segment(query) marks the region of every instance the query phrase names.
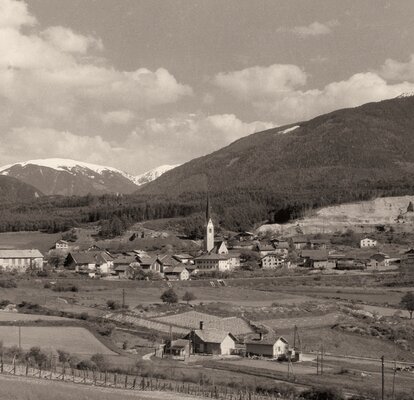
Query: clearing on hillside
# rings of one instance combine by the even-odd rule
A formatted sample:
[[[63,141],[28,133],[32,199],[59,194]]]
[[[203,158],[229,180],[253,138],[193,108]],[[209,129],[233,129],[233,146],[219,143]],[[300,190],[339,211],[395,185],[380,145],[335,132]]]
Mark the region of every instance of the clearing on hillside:
[[[53,326],[45,327],[22,326],[20,329],[21,335],[21,345],[24,350],[27,350],[34,346],[38,346],[45,351],[52,351],[63,350],[72,353],[82,355],[92,355],[98,353],[106,355],[114,355],[115,353],[109,349],[89,332],[87,329],[80,327],[57,327]],[[5,347],[17,346],[19,343],[19,328],[16,326],[0,326],[0,339]]]

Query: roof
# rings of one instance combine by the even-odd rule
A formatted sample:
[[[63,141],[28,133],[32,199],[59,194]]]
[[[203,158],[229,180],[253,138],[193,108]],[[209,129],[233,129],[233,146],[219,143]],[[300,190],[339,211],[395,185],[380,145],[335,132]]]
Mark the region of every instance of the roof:
[[[323,260],[327,260],[328,258],[328,254],[326,250],[303,250],[301,253],[301,257],[304,258],[308,258],[314,261]]]
[[[288,344],[288,342],[284,337],[275,335],[274,334],[264,335],[261,341],[257,333],[252,335],[248,335],[245,340],[245,344],[253,344],[270,345],[274,345],[279,339]]]
[[[57,243],[68,244],[68,242],[62,239],[61,239],[56,242]]]
[[[174,258],[185,259],[193,259],[194,257],[188,254],[184,254],[186,253],[182,254],[177,254],[173,255]]]
[[[115,267],[114,270],[114,271],[119,272],[124,272],[128,270],[129,266],[127,265],[119,265]]]
[[[185,339],[176,339],[178,340],[173,340],[171,343],[171,348],[184,348],[188,346],[189,346],[189,341]]]
[[[232,258],[227,255],[223,254],[216,254],[212,253],[214,254],[205,254],[195,258],[195,260],[218,260],[216,261],[222,260],[226,260],[230,258]]]
[[[327,244],[330,242],[326,239],[311,239],[309,242],[312,244]]]
[[[150,256],[141,258],[140,264],[143,265],[151,265],[158,261],[158,258],[156,257],[148,257]]]
[[[167,274],[181,274],[185,269],[186,271],[186,267],[182,266],[177,266],[173,267],[167,267],[164,269],[164,273]]]
[[[257,247],[259,251],[271,251],[275,250],[274,246],[270,244],[258,244]]]
[[[370,259],[372,259],[376,261],[384,261],[384,260],[389,258],[390,257],[382,253],[377,253],[372,255],[371,254]]]
[[[369,237],[365,237],[361,239],[361,241],[366,240],[376,241],[376,240]]]
[[[308,238],[303,236],[299,236],[301,237],[293,237],[292,239],[293,243],[306,243],[308,242]]]
[[[43,258],[42,254],[39,250],[35,249],[19,250],[1,250],[0,248],[0,258]]]
[[[107,251],[95,251],[75,252],[71,252],[70,254],[75,262],[75,263],[80,264],[102,264],[113,260],[113,257],[106,252]]]
[[[227,336],[230,336],[233,340],[237,339],[230,333],[226,331],[222,331],[217,329],[201,329],[203,330],[198,329],[193,331],[195,335],[197,335],[203,342],[208,343],[222,343]]]
[[[283,257],[281,255],[274,253],[271,253],[267,254],[260,258],[263,259],[264,259],[268,257],[273,257],[278,259],[282,259]]]
[[[136,262],[136,257],[134,256],[120,256],[115,259],[114,260],[114,265],[121,264],[128,264],[128,265],[134,262]]]
[[[275,249],[289,249],[289,244],[286,242],[278,242],[274,244]]]

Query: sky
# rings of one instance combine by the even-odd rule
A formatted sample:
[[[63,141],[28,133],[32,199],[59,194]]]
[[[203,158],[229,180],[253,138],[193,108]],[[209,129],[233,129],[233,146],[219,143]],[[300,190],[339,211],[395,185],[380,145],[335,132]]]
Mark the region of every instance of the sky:
[[[138,174],[163,164],[180,164],[219,149],[251,133],[304,120],[337,109],[395,97],[405,92],[414,92],[414,1],[409,0],[27,0],[0,0],[0,165],[40,158],[67,158],[119,168],[132,174]]]

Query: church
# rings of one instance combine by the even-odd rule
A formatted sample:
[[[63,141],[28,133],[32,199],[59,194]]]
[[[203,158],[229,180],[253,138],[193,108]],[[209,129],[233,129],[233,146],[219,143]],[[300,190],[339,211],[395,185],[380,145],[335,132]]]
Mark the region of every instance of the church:
[[[240,265],[240,259],[238,254],[231,254],[228,249],[224,241],[215,241],[213,220],[211,215],[211,211],[209,198],[207,198],[204,244],[203,254],[194,259],[196,269],[200,272],[203,272],[216,270],[222,272],[235,270],[234,269]]]

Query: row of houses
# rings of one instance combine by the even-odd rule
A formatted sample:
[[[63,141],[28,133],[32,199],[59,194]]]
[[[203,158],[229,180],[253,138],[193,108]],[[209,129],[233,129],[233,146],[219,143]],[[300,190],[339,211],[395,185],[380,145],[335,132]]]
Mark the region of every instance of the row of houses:
[[[296,350],[289,347],[288,341],[283,336],[277,336],[273,331],[267,334],[257,333],[246,335],[243,339],[239,339],[230,332],[220,330],[211,328],[205,329],[201,320],[199,329],[192,330],[182,338],[175,340],[167,340],[163,346],[162,355],[184,360],[192,355],[217,355],[221,356],[237,354],[249,357],[264,357],[285,360],[299,354]]]

